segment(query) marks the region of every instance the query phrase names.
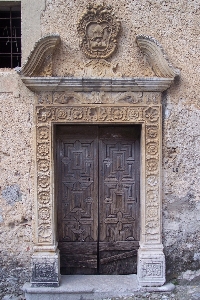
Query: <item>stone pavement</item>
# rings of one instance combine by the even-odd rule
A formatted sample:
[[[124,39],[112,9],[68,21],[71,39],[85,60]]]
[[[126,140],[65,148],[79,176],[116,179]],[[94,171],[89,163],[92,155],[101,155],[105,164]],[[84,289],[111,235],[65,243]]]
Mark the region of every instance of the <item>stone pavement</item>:
[[[174,291],[169,293],[159,292],[154,292],[148,293],[150,292],[139,293],[135,293],[135,295],[128,297],[115,298],[107,299],[105,300],[141,300],[145,299],[152,300],[200,300],[200,281],[199,284],[195,285],[176,285]]]
[[[174,291],[169,293],[163,292],[149,292],[135,293],[133,296],[116,298],[105,298],[101,300],[141,300],[145,299],[152,300],[200,300],[200,281],[199,284],[195,285],[176,285]],[[7,295],[2,298],[0,298],[0,299],[5,300],[24,300],[26,299],[22,296]]]

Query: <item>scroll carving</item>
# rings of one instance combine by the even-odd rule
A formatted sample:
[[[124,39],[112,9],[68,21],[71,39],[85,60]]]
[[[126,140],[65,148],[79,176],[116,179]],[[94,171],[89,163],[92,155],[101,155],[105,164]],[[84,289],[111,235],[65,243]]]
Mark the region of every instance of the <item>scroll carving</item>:
[[[18,71],[20,75],[27,76],[52,76],[52,57],[55,50],[60,41],[60,37],[56,34],[52,34],[44,37],[39,40],[35,45],[26,62],[19,71]]]
[[[160,97],[155,92],[155,96],[147,95],[147,93],[137,92],[131,92],[113,93],[110,95],[103,91],[95,91],[82,93],[76,92],[66,92],[54,92],[38,93],[38,105],[46,105],[51,104],[60,105],[58,104],[64,105],[69,104],[67,105],[74,104],[106,104],[110,103],[117,104],[125,104],[125,103],[133,105],[142,104],[142,103],[146,104],[146,103],[154,105],[158,105],[160,102]]]
[[[164,77],[173,78],[180,75],[180,70],[173,67],[163,50],[162,46],[160,45],[156,39],[150,36],[140,35],[139,34],[136,38],[137,43],[141,50],[146,56],[149,63],[156,75],[157,76]]]
[[[110,6],[100,5],[93,5],[89,4],[86,11],[81,18],[78,24],[78,32],[80,36],[80,46],[82,50],[87,57],[91,59],[105,59],[111,56],[115,50],[117,45],[117,37],[119,33],[120,29],[120,22],[114,15]]]

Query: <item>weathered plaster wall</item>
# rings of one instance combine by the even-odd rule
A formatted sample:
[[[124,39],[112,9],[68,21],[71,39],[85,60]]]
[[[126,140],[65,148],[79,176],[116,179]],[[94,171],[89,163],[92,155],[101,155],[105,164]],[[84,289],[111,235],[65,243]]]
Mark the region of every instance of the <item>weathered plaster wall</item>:
[[[199,189],[200,167],[200,157],[199,153],[200,139],[199,131],[200,127],[200,110],[192,102],[195,100],[191,99],[191,104],[188,103],[184,105],[183,100],[173,105],[169,92],[167,97],[164,101],[165,109],[164,107],[163,150],[163,220],[164,240],[165,252],[167,256],[167,274],[171,277],[182,279],[190,278],[188,276],[184,277],[184,274],[180,275],[180,272],[185,272],[188,270],[194,271],[191,274],[199,280],[200,273],[198,271],[195,276],[195,271],[200,269],[200,244],[199,240],[200,232],[200,200]]]
[[[0,127],[0,153],[1,159],[0,174],[0,191],[1,195],[0,200],[0,266],[0,299],[5,294],[16,294],[20,292],[19,287],[23,282],[29,278],[30,256],[32,249],[32,215],[33,193],[33,181],[34,167],[32,153],[33,138],[32,134],[33,124],[33,97],[21,83],[15,71],[5,72],[5,71],[0,72],[1,83],[6,83],[1,87],[0,98],[0,114],[1,118]]]
[[[22,64],[23,64],[28,56],[34,45],[36,41],[42,37],[41,26],[41,15],[43,11],[44,9],[45,11],[45,0],[36,1],[28,0],[21,0],[22,18]]]
[[[28,1],[22,0],[22,17],[23,61],[25,61],[33,45],[41,36],[51,33],[58,33],[61,37],[61,43],[54,57],[53,71],[55,76],[150,76],[154,75],[135,42],[135,38],[137,34],[151,35],[157,39],[162,45],[173,65],[181,70],[181,77],[168,91],[163,94],[163,237],[164,249],[167,260],[167,273],[169,278],[190,279],[196,280],[199,275],[200,263],[200,213],[199,180],[200,175],[199,128],[200,105],[199,94],[199,61],[200,57],[197,39],[199,35],[199,1],[179,1],[143,0],[139,1],[111,0],[106,1],[112,6],[122,25],[118,49],[111,59],[107,59],[112,65],[108,67],[102,66],[95,68],[88,66],[89,60],[85,58],[79,47],[79,42],[76,25],[88,1],[78,0],[46,0]],[[19,286],[30,277],[30,258],[32,250],[32,224],[34,197],[34,170],[33,105],[34,95],[24,87],[15,71],[1,70],[0,75],[0,96],[1,168],[0,185],[1,189],[0,208],[0,257],[1,295],[19,293]],[[104,1],[94,1],[100,4]]]

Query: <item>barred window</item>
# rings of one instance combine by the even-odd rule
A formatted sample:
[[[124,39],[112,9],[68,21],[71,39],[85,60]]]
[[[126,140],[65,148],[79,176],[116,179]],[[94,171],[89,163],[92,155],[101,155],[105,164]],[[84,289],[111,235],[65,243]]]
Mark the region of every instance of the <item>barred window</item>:
[[[21,7],[20,2],[2,2],[0,6],[0,68],[14,68],[21,65]]]

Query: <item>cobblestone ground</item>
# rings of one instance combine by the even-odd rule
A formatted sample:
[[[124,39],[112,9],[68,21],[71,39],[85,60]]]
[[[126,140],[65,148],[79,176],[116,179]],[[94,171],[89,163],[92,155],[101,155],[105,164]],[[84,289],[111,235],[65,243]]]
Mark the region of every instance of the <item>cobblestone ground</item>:
[[[200,281],[199,284],[194,286],[188,285],[183,286],[181,285],[176,285],[175,289],[174,291],[169,293],[159,292],[154,292],[148,293],[150,292],[145,292],[141,294],[135,294],[135,295],[131,297],[113,298],[108,300],[141,300],[145,299],[154,300],[200,300]]]

